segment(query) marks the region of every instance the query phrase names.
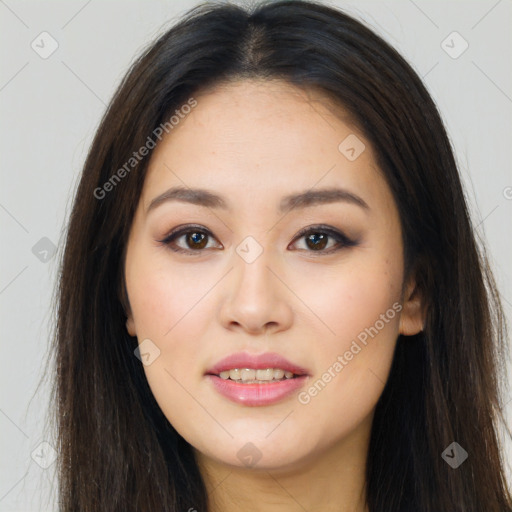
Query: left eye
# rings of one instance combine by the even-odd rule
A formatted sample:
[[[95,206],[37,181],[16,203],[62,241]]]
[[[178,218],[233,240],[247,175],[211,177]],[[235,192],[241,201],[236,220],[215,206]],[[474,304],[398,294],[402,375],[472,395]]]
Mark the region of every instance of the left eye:
[[[302,250],[324,254],[334,252],[345,247],[350,247],[356,245],[356,243],[337,230],[327,227],[318,226],[304,229],[295,237],[294,242],[303,238],[307,248]],[[208,238],[214,238],[210,231],[201,227],[190,226],[171,232],[165,239],[158,241],[167,246],[175,252],[186,253],[190,255],[199,255],[208,245]],[[329,244],[329,238],[335,242],[334,247],[326,248]],[[184,239],[186,247],[177,244],[180,239]]]
[[[337,230],[334,229],[327,226],[308,227],[301,231],[293,241],[304,238],[307,249],[313,249],[307,252],[315,252],[325,254],[335,252],[346,247],[352,247],[358,243],[350,239],[345,235]],[[333,240],[336,243],[328,249],[326,249],[329,239]]]

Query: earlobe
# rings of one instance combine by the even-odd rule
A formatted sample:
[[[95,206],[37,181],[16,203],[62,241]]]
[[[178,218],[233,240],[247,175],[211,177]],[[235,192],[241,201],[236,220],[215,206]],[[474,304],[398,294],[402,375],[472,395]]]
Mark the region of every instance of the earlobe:
[[[127,331],[130,336],[136,336],[136,331],[130,304],[127,292],[125,279],[124,274],[118,289],[118,297],[124,312],[127,317],[126,323],[126,327]],[[123,260],[124,262],[124,255]]]
[[[404,301],[400,319],[399,333],[406,336],[411,336],[423,331],[425,320],[425,310],[423,298],[414,280],[407,287],[404,297]]]
[[[136,336],[136,332],[135,325],[133,320],[133,316],[130,314],[127,319],[126,323],[126,327],[127,331],[130,336]]]

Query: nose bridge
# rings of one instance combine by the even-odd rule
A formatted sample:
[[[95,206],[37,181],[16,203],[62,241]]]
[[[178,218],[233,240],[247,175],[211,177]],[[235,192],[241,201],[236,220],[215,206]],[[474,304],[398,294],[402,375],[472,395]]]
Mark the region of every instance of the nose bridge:
[[[268,238],[260,236],[258,241],[254,236],[250,235],[240,242],[236,248],[234,257],[235,275],[237,280],[236,287],[238,294],[246,292],[250,293],[254,292],[261,296],[271,296],[275,292],[274,287],[275,283],[272,283],[272,274],[268,268],[276,263],[272,261],[274,252],[272,247],[269,247]],[[266,297],[267,302],[270,297]]]
[[[252,236],[248,236],[239,243],[233,254],[233,268],[229,284],[229,290],[222,308],[222,322],[227,326],[234,323],[239,325],[252,332],[259,332],[269,325],[278,326],[279,330],[291,322],[291,308],[286,302],[285,286],[275,277],[274,272],[279,275],[278,257],[272,247],[268,247],[270,237],[259,237],[261,242]]]

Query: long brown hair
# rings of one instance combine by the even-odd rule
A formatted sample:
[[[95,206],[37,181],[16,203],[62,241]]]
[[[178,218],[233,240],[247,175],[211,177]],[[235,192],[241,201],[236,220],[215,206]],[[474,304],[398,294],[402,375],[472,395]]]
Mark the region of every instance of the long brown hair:
[[[506,332],[500,301],[483,249],[476,243],[452,149],[435,104],[409,64],[379,36],[342,11],[313,2],[293,0],[261,3],[249,9],[230,4],[208,3],[196,7],[144,51],[125,76],[104,115],[85,162],[69,221],[55,299],[57,320],[52,349],[55,373],[54,410],[57,431],[60,511],[66,512],[207,510],[208,496],[191,447],[169,424],[151,393],[140,361],[134,355],[137,339],[128,335],[125,327],[127,302],[123,286],[123,261],[127,238],[145,177],[149,156],[120,174],[119,170],[170,115],[197,92],[224,81],[256,78],[285,80],[298,87],[315,87],[350,113],[374,149],[380,169],[391,189],[401,217],[407,274],[414,271],[428,310],[424,332],[406,340],[399,337],[389,378],[375,411],[367,465],[367,500],[370,512],[398,512],[511,511],[512,501],[506,482],[498,435],[500,420],[504,423],[500,398],[505,381]],[[444,461],[441,454],[454,440],[470,454],[456,470]],[[110,181],[109,193],[98,193]]]

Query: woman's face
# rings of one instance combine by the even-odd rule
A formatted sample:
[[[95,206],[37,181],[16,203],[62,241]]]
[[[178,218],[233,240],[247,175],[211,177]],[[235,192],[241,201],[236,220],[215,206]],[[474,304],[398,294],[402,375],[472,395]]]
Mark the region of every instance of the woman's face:
[[[420,330],[422,322],[413,298],[408,300],[414,283],[403,286],[403,247],[398,212],[390,191],[377,166],[370,144],[359,132],[336,117],[326,101],[281,82],[242,81],[195,96],[196,105],[154,149],[129,238],[125,267],[126,284],[131,308],[127,323],[128,333],[138,337],[147,380],[160,407],[174,428],[203,456],[221,463],[278,470],[312,462],[323,453],[367,440],[374,408],[386,382],[398,334],[412,334]],[[182,189],[181,198],[154,199],[174,188]],[[250,358],[218,365],[225,357],[242,353]],[[213,195],[188,201],[197,189]],[[288,380],[281,370],[299,374]],[[163,242],[177,227],[181,233]],[[245,383],[270,378],[275,381]]]

